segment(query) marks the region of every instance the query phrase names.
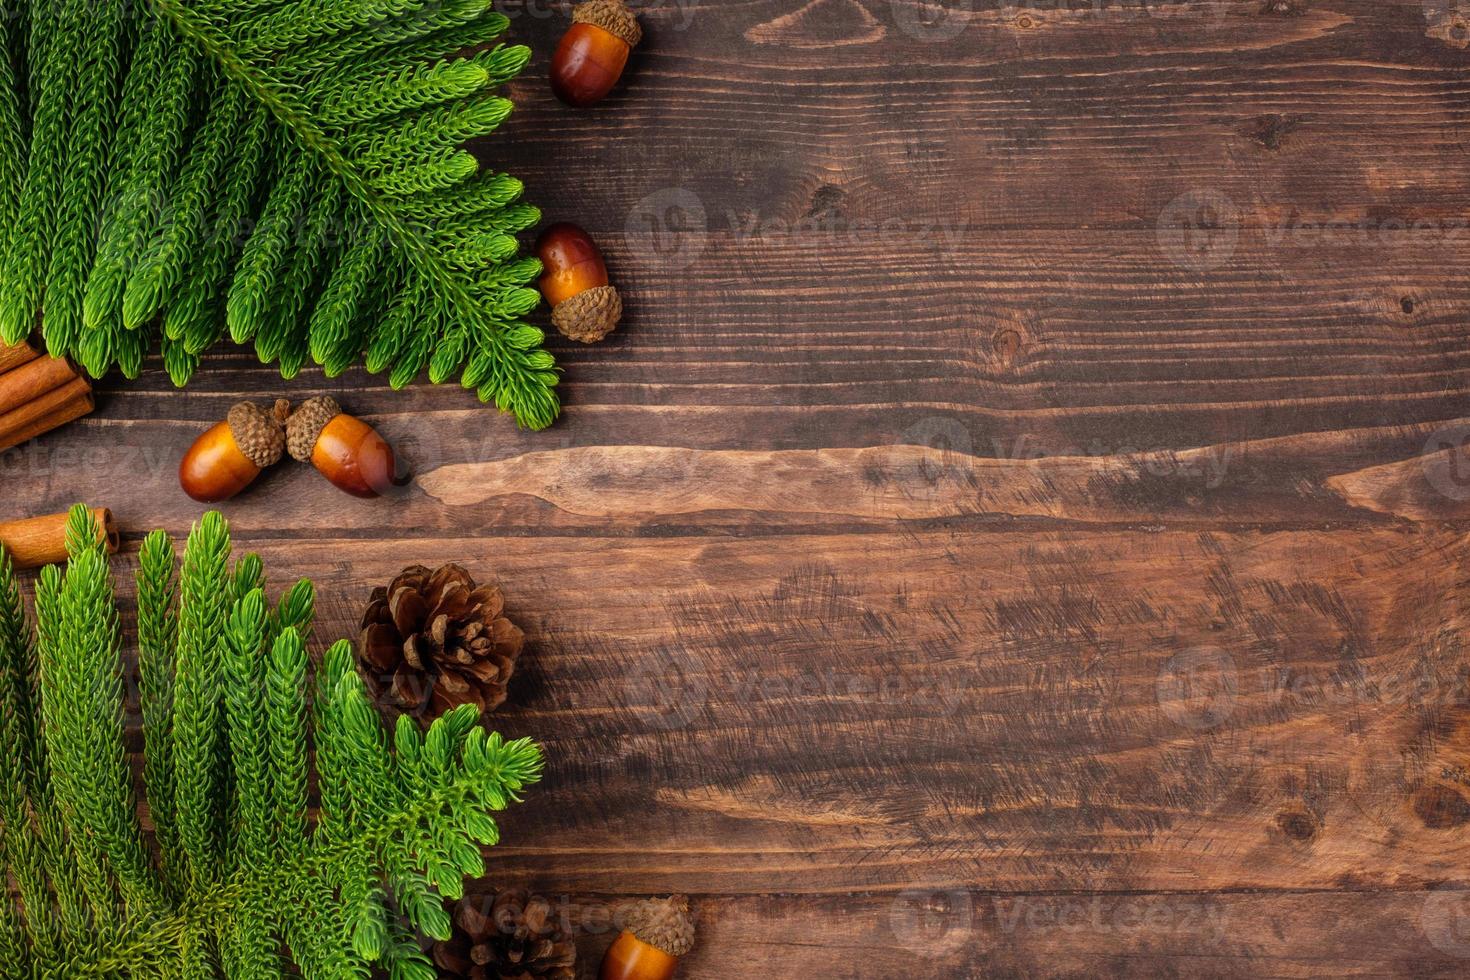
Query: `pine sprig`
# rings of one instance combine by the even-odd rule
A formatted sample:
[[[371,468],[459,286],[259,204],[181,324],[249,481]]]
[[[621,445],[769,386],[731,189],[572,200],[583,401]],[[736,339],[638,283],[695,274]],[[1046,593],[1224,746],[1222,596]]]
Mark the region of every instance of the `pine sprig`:
[[[0,26],[0,229],[11,228],[20,199],[23,175],[26,171],[28,112],[23,91],[24,49],[21,28],[24,19],[7,10],[8,15]]]
[[[50,350],[78,350],[87,369],[96,376],[104,372],[109,358],[96,353],[96,346],[81,347],[82,303],[88,272],[95,256],[97,216],[114,145],[107,132],[111,122],[119,57],[122,45],[124,4],[117,0],[94,5],[89,12],[73,3],[64,3],[64,17],[86,20],[71,112],[67,165],[59,188],[57,237],[45,285],[42,333]],[[70,60],[76,55],[68,51],[65,56]]]
[[[496,130],[512,107],[493,92],[526,66],[529,49],[502,45],[484,51],[510,23],[479,0],[102,0],[85,24],[70,0],[29,0],[25,89],[16,57],[0,67],[0,289],[0,337],[12,341],[30,333],[39,314],[50,353],[75,356],[94,376],[117,364],[131,377],[155,342],[175,383],[187,383],[204,352],[227,332],[291,378],[310,357],[333,376],[362,359],[400,388],[427,368],[434,383],[454,377],[531,428],[545,427],[558,415],[555,364],[524,317],[537,304],[535,259],[519,259],[514,235],[540,218],[533,206],[517,205],[518,181],[478,178],[479,164],[461,145]]]
[[[254,588],[237,600],[227,626],[225,658],[228,682],[226,702],[231,760],[235,777],[235,804],[230,823],[233,839],[232,867],[247,874],[265,871],[273,854],[273,806],[266,711],[260,694],[264,689],[264,658],[269,622],[262,590]],[[220,937],[230,977],[251,978],[281,975],[270,911],[259,899],[240,902],[233,928]]]
[[[181,603],[174,713],[175,808],[179,840],[188,869],[190,887],[206,888],[220,879],[224,832],[221,802],[225,795],[221,709],[223,682],[220,653],[228,607],[228,527],[218,512],[210,512],[195,526],[186,546],[181,577]]]
[[[493,816],[540,776],[540,750],[525,740],[509,742],[478,727],[473,709],[463,707],[439,719],[422,736],[411,722],[386,739],[344,641],[327,650],[313,680],[302,632],[310,628],[313,589],[303,579],[272,608],[263,596],[264,569],[253,554],[230,564],[228,529],[218,515],[208,514],[192,531],[180,569],[166,534],[149,535],[138,558],[138,615],[147,795],[155,827],[173,826],[175,856],[155,868],[143,837],[123,743],[120,637],[111,580],[87,510],[72,514],[74,552],[64,575],[54,566],[43,570],[37,586],[35,635],[27,626],[9,559],[0,548],[0,736],[11,750],[0,755],[0,861],[16,888],[0,900],[0,975],[7,978],[160,977],[260,980],[292,976],[366,979],[375,963],[395,977],[429,980],[434,974],[413,935],[448,936],[443,899],[460,895],[462,876],[484,871],[479,847],[499,840]],[[192,787],[228,787],[217,828]],[[312,742],[321,783],[320,820],[306,821]],[[220,739],[199,739],[201,720],[212,711]]]
[[[28,94],[31,103],[30,150],[15,212],[6,230],[7,247],[0,257],[0,340],[13,344],[32,332],[41,306],[43,274],[47,268],[55,230],[54,218],[59,200],[66,153],[67,115],[70,102],[65,60],[80,42],[77,17],[65,15],[66,5],[62,0],[46,0],[31,5],[27,56],[29,60]]]
[[[168,891],[176,896],[184,887],[174,810],[173,707],[178,615],[178,576],[172,541],[164,531],[155,531],[148,535],[141,549],[137,576],[140,703],[144,736],[144,782],[160,854],[161,874]]]

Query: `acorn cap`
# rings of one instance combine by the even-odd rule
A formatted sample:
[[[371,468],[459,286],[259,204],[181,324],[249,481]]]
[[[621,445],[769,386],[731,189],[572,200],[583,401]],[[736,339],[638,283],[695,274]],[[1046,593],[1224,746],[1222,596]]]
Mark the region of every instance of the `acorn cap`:
[[[562,334],[574,340],[590,344],[601,340],[617,326],[622,314],[621,300],[615,287],[608,285],[587,289],[557,304],[552,311],[551,321]]]
[[[636,17],[621,0],[588,0],[574,8],[572,15],[573,23],[587,23],[602,29],[626,42],[631,47],[637,47],[643,33]]]
[[[303,402],[290,417],[286,424],[286,447],[292,457],[301,462],[309,462],[322,429],[341,412],[339,404],[329,396],[317,396]]]
[[[695,936],[695,923],[690,911],[687,897],[680,895],[662,899],[650,899],[639,903],[630,914],[627,923],[627,928],[638,940],[653,946],[674,957],[682,957],[692,949]]]
[[[253,402],[241,402],[231,407],[227,415],[227,421],[232,437],[241,453],[255,465],[262,469],[271,466],[281,458],[285,442],[285,437],[280,418]]]

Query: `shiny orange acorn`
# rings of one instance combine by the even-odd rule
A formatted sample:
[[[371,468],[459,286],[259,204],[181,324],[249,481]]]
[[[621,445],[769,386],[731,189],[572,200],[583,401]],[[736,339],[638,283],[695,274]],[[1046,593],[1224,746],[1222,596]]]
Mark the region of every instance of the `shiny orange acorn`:
[[[610,284],[605,262],[596,245],[585,231],[575,225],[563,222],[549,226],[538,239],[535,250],[543,265],[543,273],[538,284],[542,295],[552,307],[552,322],[562,334],[583,343],[600,341],[619,324],[622,313],[622,302],[617,290]]]
[[[589,0],[574,8],[572,26],[563,37],[554,54],[551,66],[552,89],[563,102],[576,107],[587,107],[599,101],[608,94],[620,78],[632,49],[640,42],[642,33],[636,17],[621,0]]]
[[[374,428],[353,416],[343,413],[335,400],[328,396],[319,396],[303,402],[286,423],[286,446],[292,457],[302,462],[309,462],[340,489],[355,496],[367,498],[381,496],[397,485],[395,456],[392,448]]]
[[[198,437],[182,457],[179,469],[179,484],[189,497],[203,503],[216,503],[233,497],[254,481],[261,471],[277,462],[283,453],[285,438],[283,426],[289,406],[285,400],[279,400],[270,412],[251,402],[240,402],[231,408],[225,421],[217,423]]]
[[[680,958],[687,954],[694,944],[695,927],[686,896],[672,896],[667,899],[652,899],[639,903],[630,916],[626,928],[610,946],[601,965],[599,980],[670,980],[674,975]]]

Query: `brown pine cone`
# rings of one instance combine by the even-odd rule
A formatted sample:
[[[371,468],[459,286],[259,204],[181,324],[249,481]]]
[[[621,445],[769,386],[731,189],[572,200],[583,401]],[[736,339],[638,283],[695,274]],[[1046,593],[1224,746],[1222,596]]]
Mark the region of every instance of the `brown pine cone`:
[[[576,949],[573,938],[554,920],[552,906],[544,897],[529,895],[524,889],[499,891],[468,892],[453,909],[453,938],[433,944],[432,957],[442,977],[463,977],[472,980],[574,980]]]
[[[470,702],[486,713],[501,705],[523,643],[523,632],[502,615],[504,601],[498,586],[479,586],[459,565],[447,564],[433,572],[420,564],[407,568],[385,588],[375,589],[363,618],[358,658],[368,684],[387,714],[408,713],[426,724],[451,709]]]

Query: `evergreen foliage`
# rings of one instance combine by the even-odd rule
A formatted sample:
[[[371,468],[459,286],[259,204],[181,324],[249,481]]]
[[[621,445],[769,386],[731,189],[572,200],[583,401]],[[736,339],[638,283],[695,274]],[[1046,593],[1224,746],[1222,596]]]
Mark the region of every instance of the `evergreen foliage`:
[[[512,106],[494,90],[518,74],[530,56],[525,46],[490,45],[509,24],[482,0],[11,0],[0,44],[0,338],[13,344],[39,326],[50,353],[75,357],[94,377],[114,366],[135,377],[146,352],[157,346],[176,385],[186,383],[206,350],[227,335],[292,378],[309,357],[333,377],[361,359],[399,388],[426,370],[436,384],[454,377],[534,429],[557,417],[556,370],[539,330],[521,319],[537,305],[538,260],[520,256],[515,234],[540,220],[536,208],[517,202],[523,185],[509,175],[483,171],[461,144],[496,130]]]
[[[540,776],[540,751],[526,740],[507,742],[479,726],[469,705],[449,713],[422,735],[412,719],[402,718],[389,743],[357,673],[348,643],[334,644],[313,673],[304,641],[312,626],[312,589],[303,579],[272,609],[265,600],[262,563],[252,554],[231,563],[228,528],[218,513],[208,512],[189,537],[180,568],[167,535],[156,531],[143,542],[138,571],[138,659],[145,759],[142,776],[158,848],[147,846],[126,751],[121,636],[108,565],[85,507],[71,511],[70,562],[42,570],[36,589],[36,629],[29,628],[9,558],[0,550],[0,857],[16,885],[0,898],[0,977],[40,980],[110,977],[357,980],[377,964],[396,980],[431,980],[436,974],[411,935],[451,936],[441,898],[460,898],[463,877],[484,874],[480,847],[499,840],[492,813],[517,800],[517,792]],[[318,821],[307,822],[309,768],[314,755],[320,801]]]

